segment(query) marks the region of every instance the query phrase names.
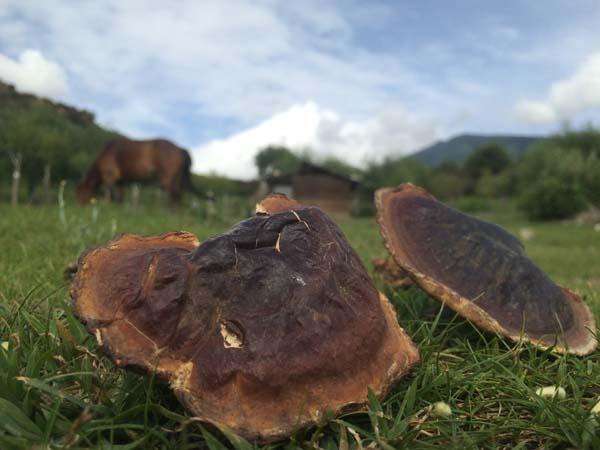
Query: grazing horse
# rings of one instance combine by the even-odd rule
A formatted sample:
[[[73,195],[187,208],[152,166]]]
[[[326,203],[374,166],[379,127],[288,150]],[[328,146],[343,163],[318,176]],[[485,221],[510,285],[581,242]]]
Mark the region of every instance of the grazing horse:
[[[101,184],[118,200],[122,199],[122,185],[129,182],[158,182],[162,188],[168,193],[170,204],[177,204],[184,189],[194,191],[190,177],[191,158],[187,151],[164,139],[141,141],[125,139],[116,139],[108,144],[96,159],[87,173],[77,188],[78,201],[82,204],[87,204],[95,194]]]

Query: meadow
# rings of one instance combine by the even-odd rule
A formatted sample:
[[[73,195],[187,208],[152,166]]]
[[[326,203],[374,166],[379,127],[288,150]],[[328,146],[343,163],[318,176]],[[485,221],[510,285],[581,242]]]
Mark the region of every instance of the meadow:
[[[168,389],[152,378],[116,368],[96,349],[95,341],[69,311],[69,281],[64,278],[63,269],[89,247],[104,243],[118,233],[155,234],[178,229],[194,232],[201,240],[223,231],[246,216],[250,209],[232,202],[219,202],[211,215],[203,207],[173,211],[157,206],[141,205],[137,207],[102,204],[78,209],[69,198],[64,205],[0,207],[0,448],[7,450],[29,448],[87,448],[120,449],[147,448],[186,449],[264,448],[365,449],[487,448],[491,449],[600,448],[599,426],[589,411],[600,398],[600,365],[596,353],[586,357],[557,355],[522,344],[517,345],[477,329],[415,288],[395,291],[377,283],[395,305],[401,326],[406,329],[421,351],[421,364],[383,400],[372,399],[367,410],[330,419],[317,428],[298,431],[290,440],[261,447],[208,428],[190,418]],[[597,317],[600,312],[600,230],[570,222],[528,223],[511,202],[491,201],[477,215],[505,226],[512,232],[530,237],[524,242],[529,255],[559,283],[570,287],[586,298]],[[370,271],[372,259],[386,255],[373,217],[340,219],[339,224]],[[566,390],[566,399],[545,399],[535,395],[536,388],[557,384]],[[451,417],[433,416],[430,406],[442,400],[452,407]]]

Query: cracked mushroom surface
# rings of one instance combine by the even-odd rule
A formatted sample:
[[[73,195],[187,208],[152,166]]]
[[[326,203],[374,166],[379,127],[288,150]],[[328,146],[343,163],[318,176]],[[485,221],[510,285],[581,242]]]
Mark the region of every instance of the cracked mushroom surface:
[[[587,305],[573,292],[556,284],[528,258],[520,241],[501,227],[465,214],[438,201],[425,190],[410,184],[403,184],[396,188],[384,188],[376,192],[377,219],[387,248],[401,268],[410,274],[411,278],[428,293],[483,329],[505,336],[515,341],[524,340],[545,348],[582,355],[590,354],[597,346],[595,320]]]
[[[71,291],[73,309],[103,349],[119,366],[144,369],[167,381],[180,401],[198,418],[258,442],[268,442],[287,437],[297,429],[320,422],[330,415],[361,407],[367,403],[368,387],[381,396],[419,360],[417,349],[399,325],[391,303],[377,291],[359,259],[338,228],[319,208],[303,207],[280,198],[275,203],[261,202],[261,213],[200,244],[192,234],[172,233],[154,237],[124,235],[83,255]]]

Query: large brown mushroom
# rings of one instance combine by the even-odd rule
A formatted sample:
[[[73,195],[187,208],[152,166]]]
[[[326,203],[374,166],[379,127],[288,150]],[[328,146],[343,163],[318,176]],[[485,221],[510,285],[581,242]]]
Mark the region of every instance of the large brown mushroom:
[[[385,395],[392,385],[419,361],[416,347],[398,324],[394,310],[388,300],[376,290],[363,265],[336,225],[318,208],[299,206],[282,197],[259,203],[261,215],[243,221],[228,232],[201,243],[189,233],[172,233],[156,237],[125,235],[82,256],[71,293],[74,311],[96,338],[99,345],[120,367],[135,367],[154,373],[168,382],[181,402],[199,419],[226,428],[254,441],[267,442],[287,437],[298,428],[317,423],[330,415],[358,408],[366,404],[369,387],[378,395]]]
[[[523,246],[516,238],[497,225],[469,216],[438,201],[425,190],[410,184],[403,184],[396,188],[384,188],[376,192],[377,219],[387,248],[398,264],[425,291],[483,329],[505,336],[515,341],[524,340],[545,348],[582,355],[591,353],[597,347],[595,320],[589,309],[577,295],[569,290],[558,286],[526,256]]]

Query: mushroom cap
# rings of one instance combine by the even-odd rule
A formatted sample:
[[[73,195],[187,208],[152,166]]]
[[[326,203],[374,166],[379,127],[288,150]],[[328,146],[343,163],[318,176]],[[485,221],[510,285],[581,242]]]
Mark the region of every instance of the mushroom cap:
[[[295,209],[302,208],[301,204],[295,200],[289,198],[284,194],[275,192],[268,195],[256,205],[255,211],[257,215],[267,215]]]
[[[411,340],[399,326],[392,305],[374,286],[361,262],[336,225],[319,208],[299,208],[271,214],[266,207],[263,215],[244,220],[227,233],[213,237],[201,244],[190,233],[172,233],[156,237],[123,236],[82,256],[71,294],[75,313],[95,336],[99,344],[118,366],[139,368],[155,374],[168,382],[178,398],[196,417],[253,440],[267,442],[287,437],[298,428],[317,423],[328,415],[358,408],[366,404],[369,387],[378,395],[385,395],[393,384],[418,362],[418,352]]]
[[[403,184],[396,188],[382,188],[375,193],[377,219],[386,246],[396,261],[422,289],[483,329],[505,336],[515,341],[524,340],[544,348],[581,355],[590,354],[597,347],[595,319],[586,304],[574,293],[557,285],[526,256],[523,246],[517,238],[498,226],[465,214],[438,201],[425,190],[410,184]]]

